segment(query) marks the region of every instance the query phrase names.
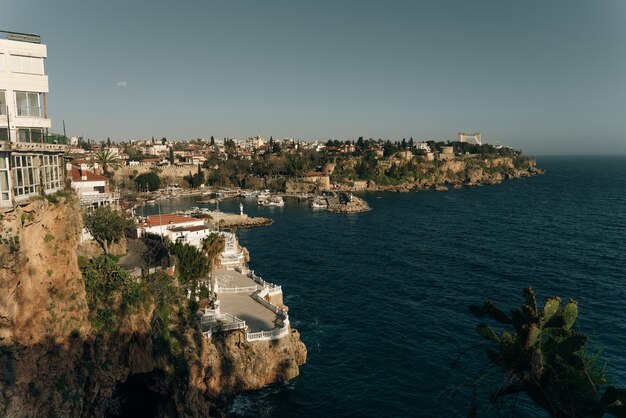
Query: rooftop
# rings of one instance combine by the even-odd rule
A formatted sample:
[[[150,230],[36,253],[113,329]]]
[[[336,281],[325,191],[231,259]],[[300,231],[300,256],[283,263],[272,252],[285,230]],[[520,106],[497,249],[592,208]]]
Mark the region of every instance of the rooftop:
[[[146,224],[150,227],[165,225],[176,224],[181,224],[193,222],[198,222],[198,219],[176,214],[165,214],[161,215],[151,215],[146,218]]]
[[[4,39],[8,40],[25,42],[32,43],[41,44],[41,39],[40,35],[15,32],[6,31],[0,30],[0,39]]]
[[[73,165],[71,172],[71,178],[73,182],[78,182],[85,181],[89,182],[96,181],[108,181],[108,178],[105,177],[86,170],[81,171],[78,167]],[[86,179],[83,179],[83,174]]]

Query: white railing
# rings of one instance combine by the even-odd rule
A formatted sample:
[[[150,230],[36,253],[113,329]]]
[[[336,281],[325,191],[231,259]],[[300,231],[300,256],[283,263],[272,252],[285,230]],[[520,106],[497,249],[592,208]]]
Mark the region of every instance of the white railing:
[[[280,316],[284,319],[288,318],[287,312],[280,308],[272,304],[268,301],[263,298],[269,294],[269,289],[265,288],[253,294],[251,297],[259,303],[276,314]]]
[[[289,329],[286,325],[282,328],[278,328],[273,330],[267,331],[252,332],[246,334],[246,341],[254,341],[271,340],[283,338],[289,334]]]
[[[216,293],[246,293],[253,292],[257,290],[257,286],[239,287],[223,287],[218,284],[216,287]]]
[[[206,331],[202,331],[204,338],[210,340],[213,333],[217,332],[230,331],[240,329],[247,329],[246,322],[234,316],[229,314],[214,314],[212,315],[204,315],[201,319],[201,327],[206,325],[211,324]],[[218,321],[223,321],[225,320],[231,323],[223,324],[219,324]]]
[[[254,281],[261,285],[265,287],[269,287],[270,289],[270,293],[274,294],[277,293],[282,292],[282,287],[273,283],[265,281],[261,277],[256,275],[252,269],[247,275],[250,278]]]

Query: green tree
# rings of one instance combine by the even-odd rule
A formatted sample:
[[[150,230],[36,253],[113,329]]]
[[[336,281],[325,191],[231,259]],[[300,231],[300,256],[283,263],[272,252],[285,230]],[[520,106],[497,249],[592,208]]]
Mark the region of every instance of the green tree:
[[[174,165],[175,161],[174,156],[174,151],[172,147],[170,147],[169,150],[169,161],[171,165]]]
[[[159,189],[161,182],[160,178],[157,173],[151,172],[147,172],[149,173],[144,173],[137,176],[134,180],[137,185],[139,190],[143,190],[154,191]]]
[[[604,370],[595,358],[585,350],[588,337],[572,329],[578,315],[578,304],[573,299],[563,306],[559,297],[549,298],[542,308],[538,307],[535,294],[532,288],[525,288],[524,293],[525,303],[518,309],[511,309],[511,315],[507,315],[491,302],[487,302],[482,306],[470,305],[471,312],[479,316],[487,316],[506,327],[498,333],[485,323],[477,325],[478,335],[492,343],[485,349],[489,360],[503,371],[506,377],[502,386],[493,393],[492,398],[494,402],[503,397],[524,393],[553,418],[566,418],[601,417],[608,414],[618,417],[626,417],[626,390],[607,386]]]
[[[133,220],[126,217],[119,211],[109,206],[102,206],[93,210],[85,212],[84,217],[84,224],[89,232],[102,248],[105,254],[108,254],[109,245],[115,242],[119,242],[124,237],[126,232],[135,228],[135,224]]]
[[[224,237],[221,235],[213,233],[211,234],[202,241],[202,248],[206,255],[210,264],[213,265],[216,261],[220,254],[224,249],[225,244]]]
[[[194,296],[200,280],[204,279],[208,275],[210,268],[210,263],[205,253],[195,247],[179,241],[170,246],[170,253],[175,256],[177,261],[176,266],[181,286],[186,291],[191,291],[192,296]]]

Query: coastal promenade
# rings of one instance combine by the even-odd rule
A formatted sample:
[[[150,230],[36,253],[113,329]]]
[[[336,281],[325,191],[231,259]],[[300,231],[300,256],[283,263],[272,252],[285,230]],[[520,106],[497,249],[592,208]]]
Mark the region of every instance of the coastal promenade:
[[[246,341],[266,341],[280,339],[290,334],[289,319],[286,309],[282,302],[282,287],[265,281],[246,268],[240,257],[236,257],[239,261],[234,269],[230,262],[230,268],[218,267],[212,271],[213,278],[212,283],[215,300],[213,309],[206,309],[201,319],[201,332],[209,340],[215,332],[241,330],[245,333]],[[227,244],[221,260],[230,260],[233,252],[240,253],[233,235],[231,240],[227,240]]]
[[[252,295],[262,288],[248,276],[234,270],[220,269],[214,271],[217,285],[215,290],[220,304],[220,310],[236,317],[246,322],[249,332],[267,331],[276,328],[277,315],[255,300]]]

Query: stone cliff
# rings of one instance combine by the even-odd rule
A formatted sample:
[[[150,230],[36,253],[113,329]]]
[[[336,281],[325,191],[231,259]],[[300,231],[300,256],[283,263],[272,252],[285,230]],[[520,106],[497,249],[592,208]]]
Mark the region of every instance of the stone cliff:
[[[387,191],[403,191],[429,189],[438,190],[446,190],[450,187],[456,188],[479,185],[498,184],[505,180],[528,177],[543,173],[543,170],[536,167],[536,161],[531,158],[520,156],[514,158],[510,157],[497,157],[489,158],[462,156],[445,160],[413,162],[397,162],[397,172],[404,172],[403,177],[384,184],[371,180],[364,182],[354,182],[354,187],[348,186],[343,188],[354,190]]]
[[[205,340],[178,306],[173,306],[172,344],[177,350],[164,353],[155,337],[155,303],[148,301],[138,311],[122,316],[109,333],[98,332],[93,328],[83,279],[77,260],[82,220],[78,204],[71,198],[52,202],[40,199],[2,214],[0,259],[0,416],[13,417],[57,416],[70,417],[109,416],[133,413],[133,408],[140,408],[157,416],[221,416],[229,400],[238,393],[295,377],[306,360],[306,349],[294,329],[290,336],[277,341],[248,343],[237,333],[214,335],[211,341]]]

